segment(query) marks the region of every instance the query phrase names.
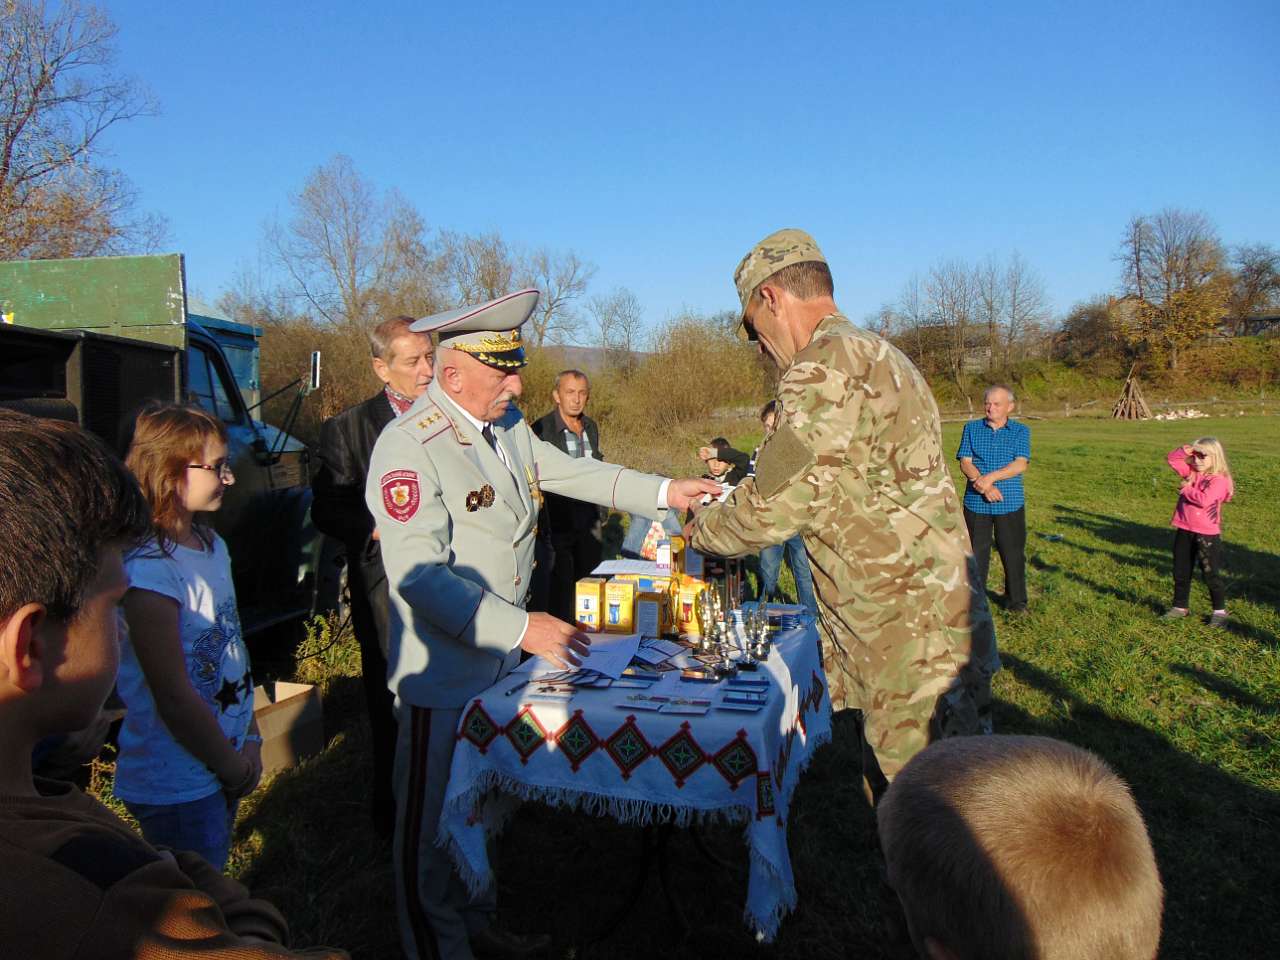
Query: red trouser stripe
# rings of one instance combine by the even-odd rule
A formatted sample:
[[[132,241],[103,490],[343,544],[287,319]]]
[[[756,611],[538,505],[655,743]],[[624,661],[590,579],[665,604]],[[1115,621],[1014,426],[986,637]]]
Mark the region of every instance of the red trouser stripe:
[[[410,774],[408,780],[402,854],[402,874],[406,890],[405,900],[418,957],[439,960],[440,955],[436,938],[421,903],[419,884],[419,854],[430,736],[430,710],[413,706],[411,710],[411,724]]]

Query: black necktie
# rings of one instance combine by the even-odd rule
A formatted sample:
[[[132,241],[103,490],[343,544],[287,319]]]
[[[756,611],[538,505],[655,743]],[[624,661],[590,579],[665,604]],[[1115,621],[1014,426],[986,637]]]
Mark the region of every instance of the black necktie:
[[[486,423],[482,430],[482,435],[491,448],[496,454],[497,450],[497,445],[496,436],[490,423]]]

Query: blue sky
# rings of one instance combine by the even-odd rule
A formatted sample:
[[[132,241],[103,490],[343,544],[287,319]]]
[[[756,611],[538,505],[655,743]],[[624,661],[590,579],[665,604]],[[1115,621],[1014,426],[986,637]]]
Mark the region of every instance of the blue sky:
[[[751,244],[777,227],[799,226],[813,233],[834,267],[839,305],[856,320],[896,297],[908,276],[942,259],[1020,253],[1041,275],[1055,311],[1116,286],[1116,244],[1127,217],[1171,205],[1206,211],[1227,243],[1280,241],[1280,3],[1199,3],[691,3],[188,3],[111,0],[103,5],[119,27],[120,64],[158,95],[163,113],[112,130],[112,159],[138,186],[142,206],[169,218],[171,247],[186,254],[190,288],[212,300],[242,265],[256,262],[264,221],[281,214],[310,171],[339,152],[379,187],[400,189],[433,226],[469,232],[497,230],[517,244],[573,250],[599,267],[592,291],[631,287],[654,323],[685,308],[709,312],[734,306],[731,270]]]

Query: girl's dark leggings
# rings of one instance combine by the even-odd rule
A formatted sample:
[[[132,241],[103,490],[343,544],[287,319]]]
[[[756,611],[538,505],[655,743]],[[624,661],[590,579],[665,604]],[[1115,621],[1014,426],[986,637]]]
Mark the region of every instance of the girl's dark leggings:
[[[1174,607],[1185,608],[1189,606],[1190,585],[1194,569],[1198,564],[1210,593],[1214,611],[1225,609],[1225,592],[1221,571],[1222,545],[1220,535],[1197,534],[1179,528],[1175,530],[1173,547]]]

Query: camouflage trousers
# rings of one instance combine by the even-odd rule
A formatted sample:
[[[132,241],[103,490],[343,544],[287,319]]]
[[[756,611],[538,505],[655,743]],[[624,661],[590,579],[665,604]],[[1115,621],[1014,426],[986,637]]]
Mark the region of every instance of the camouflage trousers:
[[[990,677],[961,681],[935,699],[894,707],[874,708],[860,712],[859,732],[861,741],[862,776],[864,795],[874,808],[895,776],[912,757],[934,741],[950,737],[992,733]]]

